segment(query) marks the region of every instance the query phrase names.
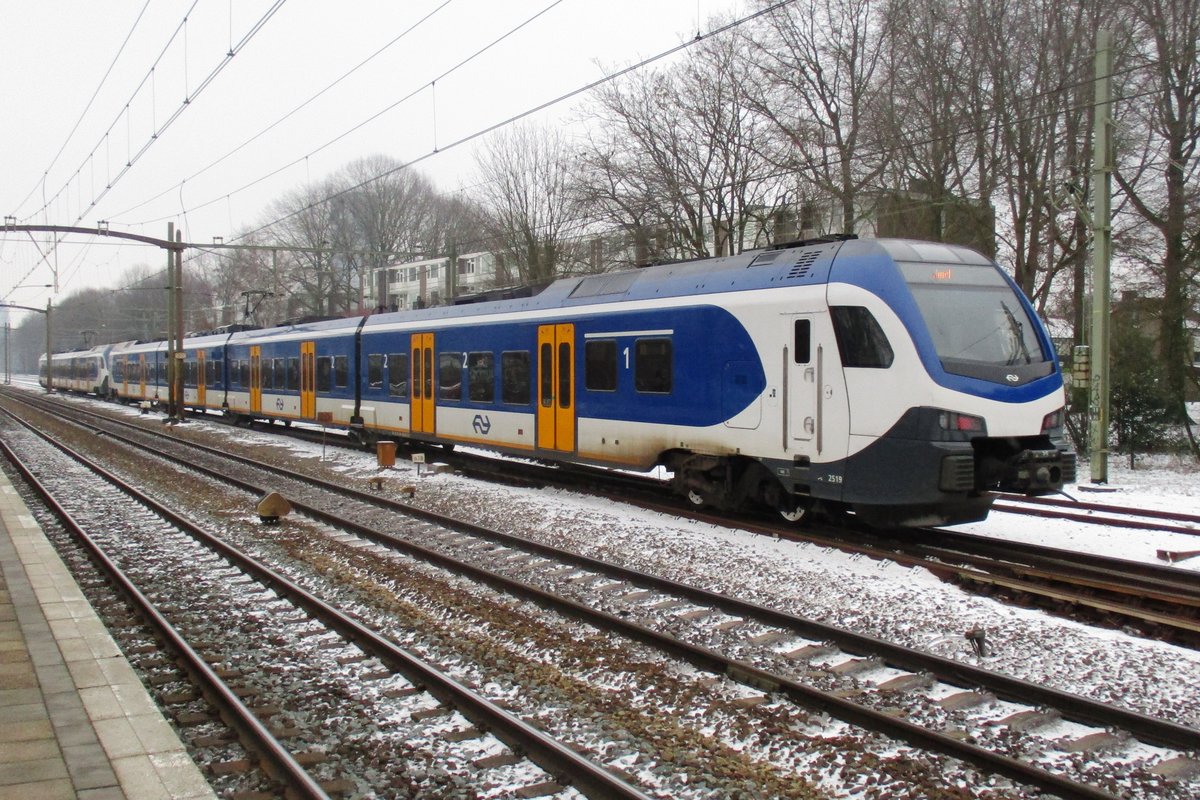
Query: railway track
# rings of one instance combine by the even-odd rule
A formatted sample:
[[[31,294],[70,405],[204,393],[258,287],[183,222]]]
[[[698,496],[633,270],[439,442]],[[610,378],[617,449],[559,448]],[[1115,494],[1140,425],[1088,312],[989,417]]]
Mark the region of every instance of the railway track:
[[[645,477],[583,467],[549,469],[540,465],[465,454],[439,452],[439,456],[465,473],[501,483],[531,486],[554,485],[570,489],[581,489],[650,510],[816,545],[923,568],[972,590],[997,595],[1094,624],[1132,628],[1144,635],[1200,648],[1200,590],[1190,572],[1145,563],[939,529],[929,529],[892,536],[842,520],[835,526],[814,521],[802,527],[781,523],[771,516],[757,519],[711,512],[685,505],[671,494],[664,500],[661,482]],[[307,441],[326,443],[325,434],[293,428],[288,434]],[[1160,551],[1159,558],[1170,563],[1189,554],[1176,551]],[[1051,508],[1070,503],[1052,498],[1029,498]],[[1110,511],[1119,507],[1097,505]],[[1189,515],[1172,515],[1185,521]]]
[[[180,659],[193,685],[229,722],[248,751],[263,762],[266,775],[256,777],[253,790],[311,798],[375,790],[368,779],[422,796],[476,796],[469,787],[422,785],[422,778],[406,775],[405,757],[418,760],[420,753],[398,751],[398,769],[373,774],[359,762],[373,763],[370,750],[348,755],[380,719],[406,717],[408,724],[387,726],[398,741],[433,741],[425,761],[461,761],[472,765],[473,778],[494,785],[503,780],[487,773],[529,761],[546,770],[544,779],[514,783],[512,790],[531,797],[556,795],[572,787],[588,797],[647,800],[643,792],[414,655],[212,531],[184,517],[74,450],[54,442],[68,457],[100,476],[124,496],[100,493],[98,517],[87,527],[57,498],[65,493],[78,498],[79,477],[69,469],[29,468],[6,443],[0,444],[7,458],[90,553],[154,633],[165,641],[171,659]],[[336,761],[338,774],[314,775],[310,769]],[[51,490],[34,472],[53,473],[59,485]],[[216,777],[237,758],[206,765]],[[206,732],[200,737],[207,746],[222,743],[223,737]],[[170,695],[190,697],[187,688],[175,685]],[[371,691],[347,691],[347,680],[356,688],[370,685]],[[112,520],[133,521],[107,532]],[[357,716],[358,733],[346,722]],[[483,741],[495,737],[505,748]],[[281,687],[278,675],[289,676]]]
[[[1115,504],[1062,499],[1053,497],[1017,497],[1002,495],[1000,500],[993,505],[993,511],[1052,519],[1061,519],[1120,528],[1138,530],[1159,531],[1200,536],[1200,516],[1186,513],[1122,506]]]
[[[651,644],[674,656],[817,710],[984,768],[1066,797],[1108,797],[1102,789],[1012,758],[1012,753],[1038,750],[1037,735],[1019,729],[1050,724],[1058,715],[1099,727],[1120,729],[1143,740],[1193,752],[1200,747],[1200,732],[992,673],[749,604],[650,575],[639,574],[490,531],[417,514],[425,519],[404,544],[377,530],[361,529],[363,535],[602,627]],[[910,720],[934,720],[945,726],[947,717],[988,702],[988,694],[1041,706],[1017,708],[992,727],[1006,739],[999,754],[922,726]],[[898,718],[895,697],[927,690],[932,680],[952,682],[939,687],[940,700],[919,702]],[[1100,729],[1058,743],[1063,748],[1087,748],[1086,742],[1113,744]],[[654,632],[654,627],[693,627],[688,636],[705,642],[701,646]],[[360,493],[355,501],[413,514],[407,505]],[[542,587],[505,576],[501,567],[515,574],[536,574]],[[818,687],[794,679],[798,667],[801,674],[818,677]],[[1162,765],[1189,763],[1184,755],[1163,758]],[[721,654],[722,649],[743,654],[740,659]],[[470,552],[470,561],[450,556]]]

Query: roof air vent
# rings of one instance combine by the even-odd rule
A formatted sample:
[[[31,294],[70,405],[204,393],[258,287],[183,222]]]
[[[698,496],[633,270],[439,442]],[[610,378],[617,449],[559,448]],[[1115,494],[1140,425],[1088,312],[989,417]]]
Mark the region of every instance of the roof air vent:
[[[812,265],[819,257],[822,253],[822,250],[814,250],[806,250],[796,262],[785,278],[789,280],[797,280],[808,276]]]

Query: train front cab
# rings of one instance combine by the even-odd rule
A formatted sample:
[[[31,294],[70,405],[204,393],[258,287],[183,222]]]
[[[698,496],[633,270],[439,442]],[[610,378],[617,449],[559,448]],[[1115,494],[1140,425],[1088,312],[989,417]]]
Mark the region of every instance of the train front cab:
[[[848,248],[875,248],[876,255],[847,261],[851,266],[837,275],[844,283],[829,290],[850,408],[850,453],[845,462],[843,499],[865,520],[879,526],[950,524],[985,518],[996,490],[1041,494],[1057,492],[1075,477],[1075,458],[1064,439],[1062,427],[1063,380],[1048,336],[1021,291],[987,258],[961,247],[898,242],[848,243]],[[844,297],[863,307],[861,325],[837,323]],[[895,342],[895,366],[883,367],[880,350]],[[856,351],[865,354],[866,363],[854,363]],[[877,427],[872,413],[889,424]]]

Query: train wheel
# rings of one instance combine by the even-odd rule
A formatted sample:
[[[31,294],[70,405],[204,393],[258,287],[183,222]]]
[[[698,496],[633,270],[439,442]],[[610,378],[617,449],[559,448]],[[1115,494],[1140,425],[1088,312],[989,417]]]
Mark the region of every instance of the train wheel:
[[[807,504],[797,502],[790,507],[780,507],[777,510],[782,519],[790,523],[795,523],[804,518],[808,511]]]
[[[694,507],[699,508],[705,506],[705,499],[702,494],[694,490],[689,490],[686,495],[687,499]]]

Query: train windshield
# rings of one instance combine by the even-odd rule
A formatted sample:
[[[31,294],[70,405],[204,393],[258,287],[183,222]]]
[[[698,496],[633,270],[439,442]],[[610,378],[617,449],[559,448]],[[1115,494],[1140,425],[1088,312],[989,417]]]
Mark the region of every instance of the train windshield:
[[[1013,383],[1012,374],[1028,379],[1045,374],[1053,365],[1040,344],[1036,326],[1012,287],[992,264],[956,264],[921,262],[897,262],[921,311],[944,369],[948,372],[989,379],[1005,379]]]

